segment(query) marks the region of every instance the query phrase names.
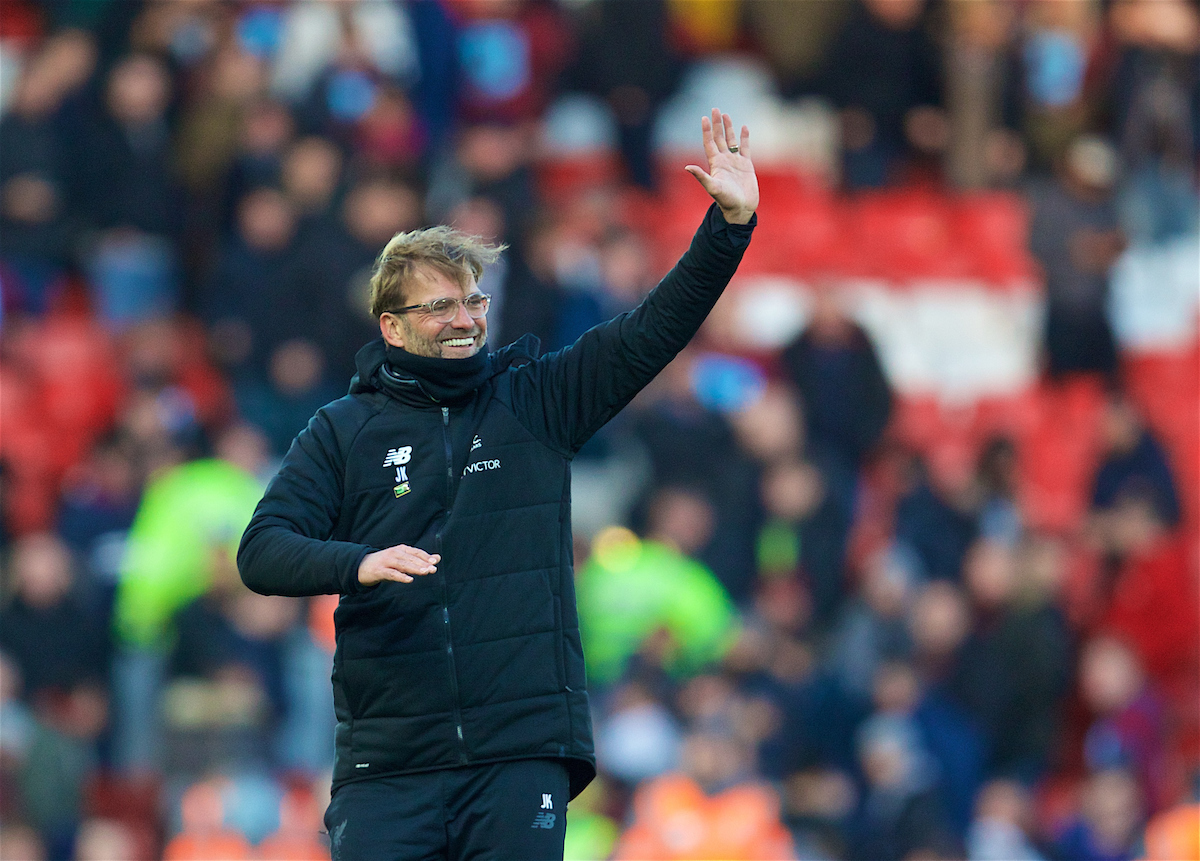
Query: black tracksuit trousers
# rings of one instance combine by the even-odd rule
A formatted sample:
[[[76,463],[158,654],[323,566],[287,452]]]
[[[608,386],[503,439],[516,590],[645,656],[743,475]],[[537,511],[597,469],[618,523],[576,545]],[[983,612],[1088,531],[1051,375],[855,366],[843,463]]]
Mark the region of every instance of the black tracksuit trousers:
[[[333,861],[559,861],[563,858],[569,773],[561,763],[547,759],[530,759],[372,779],[345,784],[336,790],[325,815]]]

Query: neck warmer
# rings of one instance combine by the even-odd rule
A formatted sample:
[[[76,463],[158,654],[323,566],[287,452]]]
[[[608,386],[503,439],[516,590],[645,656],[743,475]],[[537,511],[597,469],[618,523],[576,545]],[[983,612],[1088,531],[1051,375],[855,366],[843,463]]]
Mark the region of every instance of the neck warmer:
[[[491,375],[490,357],[485,347],[471,357],[459,359],[449,359],[420,356],[387,344],[386,349],[387,362],[380,370],[380,377],[384,384],[402,385],[407,382],[415,382],[429,399],[437,403],[452,403],[468,399]]]

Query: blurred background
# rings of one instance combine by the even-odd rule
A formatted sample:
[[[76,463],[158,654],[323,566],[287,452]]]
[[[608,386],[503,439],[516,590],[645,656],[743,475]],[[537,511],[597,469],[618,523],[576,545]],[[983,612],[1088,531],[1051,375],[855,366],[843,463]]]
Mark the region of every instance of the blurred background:
[[[365,309],[372,259],[394,232],[442,222],[509,245],[480,286],[491,294],[493,347],[532,331],[550,351],[639,300],[687,246],[708,199],[682,166],[700,161],[699,118],[716,105],[750,126],[762,193],[759,228],[738,274],[694,345],[580,453],[574,472],[575,566],[602,776],[569,810],[568,858],[1065,859],[1199,858],[1200,628],[1198,576],[1200,3],[1189,0],[218,0],[5,0],[0,6],[0,542],[0,857],[7,859],[319,859],[332,753],[332,603],[254,596],[239,583],[232,553],[267,478],[316,407],[345,393],[356,349],[379,332]]]

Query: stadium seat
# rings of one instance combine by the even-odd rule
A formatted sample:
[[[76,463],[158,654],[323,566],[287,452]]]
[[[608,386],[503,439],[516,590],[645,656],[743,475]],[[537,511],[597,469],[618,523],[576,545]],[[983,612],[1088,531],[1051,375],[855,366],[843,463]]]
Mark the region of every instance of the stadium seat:
[[[965,278],[972,274],[969,259],[957,241],[952,228],[952,211],[948,197],[922,189],[902,189],[894,191],[863,194],[853,205],[853,225],[855,246],[869,271],[862,273],[903,282],[926,278]]]
[[[1079,525],[1088,508],[1091,478],[1096,467],[1100,415],[1105,397],[1100,379],[1081,376],[1042,385],[1037,391],[1037,416],[1029,432],[1019,440],[1018,469],[1021,477],[1020,492],[1030,524],[1036,528],[1059,532],[1067,531]]]
[[[540,195],[548,204],[553,205],[572,198],[591,190],[604,187],[624,177],[624,167],[617,153],[609,151],[595,151],[575,154],[549,157],[538,160],[534,166],[535,181]]]
[[[1010,192],[986,192],[962,196],[954,202],[952,219],[955,241],[969,254],[975,276],[987,283],[1003,287],[1034,283],[1039,275],[1037,264],[1028,249],[1029,212],[1027,204],[1017,194]]]

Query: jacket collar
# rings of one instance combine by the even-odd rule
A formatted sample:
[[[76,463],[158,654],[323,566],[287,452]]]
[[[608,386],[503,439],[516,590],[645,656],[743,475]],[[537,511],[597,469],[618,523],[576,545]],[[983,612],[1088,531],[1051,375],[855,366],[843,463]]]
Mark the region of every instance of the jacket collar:
[[[388,345],[381,338],[373,340],[360,349],[356,357],[357,374],[351,379],[350,394],[380,391],[403,403],[414,406],[453,405],[466,401],[488,380],[509,368],[524,364],[536,357],[539,346],[538,338],[527,335],[494,353],[483,350],[466,359],[446,359],[418,356]]]

